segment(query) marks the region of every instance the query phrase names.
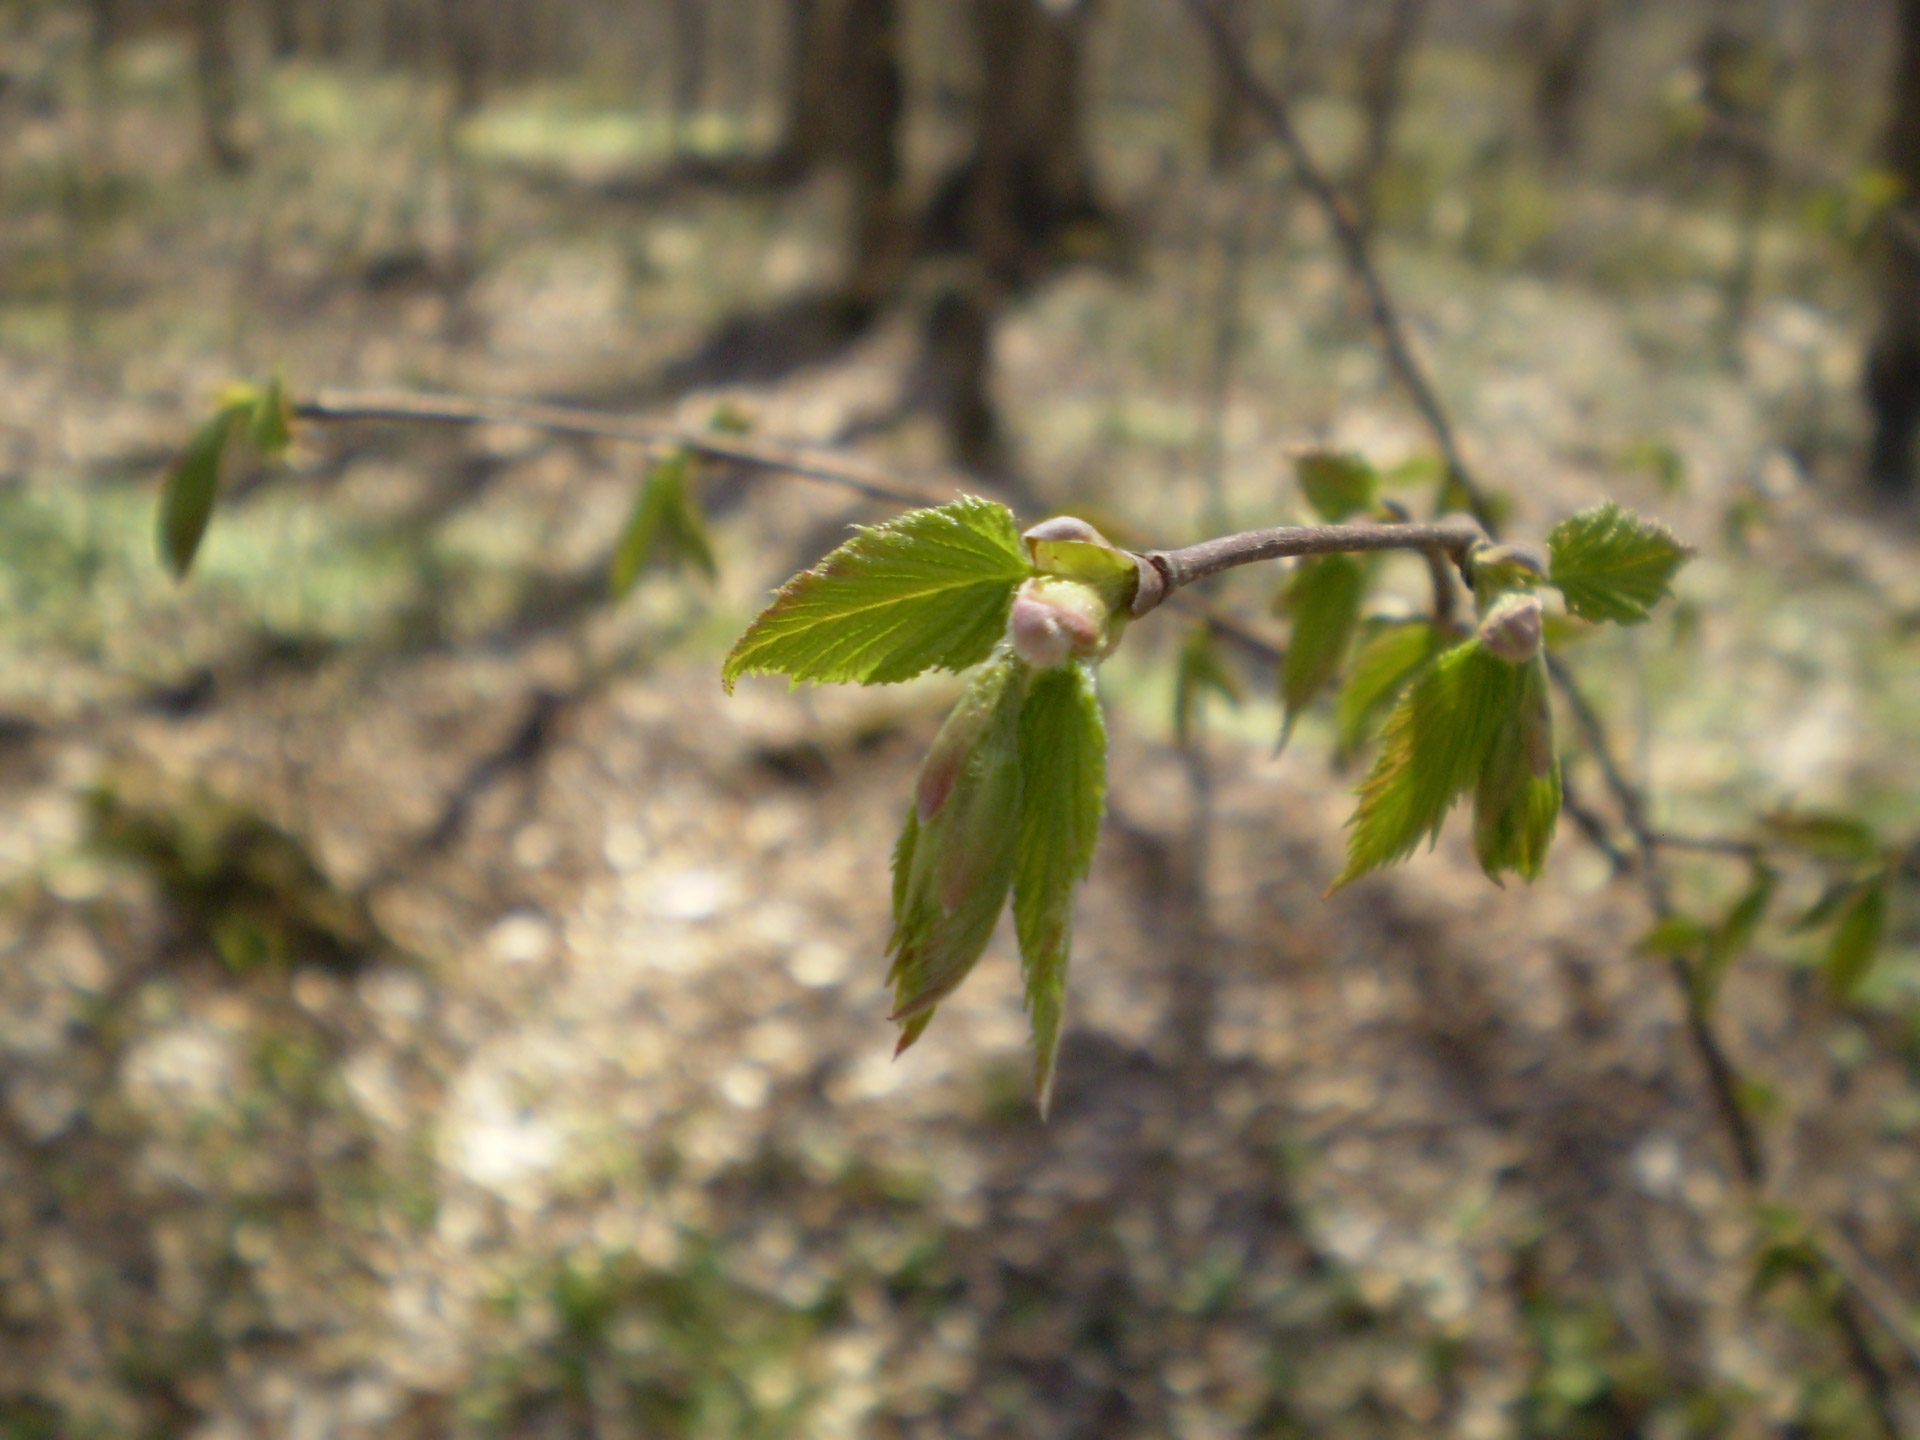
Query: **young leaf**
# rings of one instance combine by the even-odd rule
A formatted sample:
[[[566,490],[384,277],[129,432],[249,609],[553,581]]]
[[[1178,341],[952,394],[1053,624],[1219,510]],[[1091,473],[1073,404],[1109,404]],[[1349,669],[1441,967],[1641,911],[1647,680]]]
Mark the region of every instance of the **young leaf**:
[[[1292,635],[1281,667],[1280,686],[1285,715],[1279,745],[1284,747],[1303,707],[1333,680],[1356,627],[1366,585],[1366,572],[1361,562],[1351,555],[1333,554],[1305,559],[1296,571],[1286,593],[1286,603],[1293,616]]]
[[[1537,655],[1517,668],[1520,683],[1494,740],[1476,786],[1474,801],[1474,833],[1476,853],[1484,871],[1497,882],[1500,872],[1512,870],[1530,883],[1539,875],[1554,831],[1561,803],[1560,775],[1553,745],[1544,658]]]
[[[1361,788],[1349,838],[1348,863],[1331,888],[1338,889],[1364,873],[1405,858],[1423,838],[1433,838],[1456,798],[1479,779],[1522,691],[1522,669],[1497,658],[1474,639],[1445,652],[1406,692],[1387,721],[1380,756]]]
[[[210,519],[218,489],[223,461],[231,441],[252,407],[231,403],[224,405],[193,434],[164,478],[160,503],[158,536],[162,558],[177,578],[185,576],[191,566]]]
[[[1373,508],[1380,480],[1372,466],[1360,456],[1348,453],[1314,452],[1297,457],[1296,467],[1302,489],[1310,505],[1328,523],[1337,523],[1358,512]]]
[[[1756,863],[1747,887],[1706,939],[1700,962],[1694,973],[1696,994],[1703,1007],[1711,1005],[1728,968],[1751,941],[1771,900],[1777,884],[1777,874],[1770,866]]]
[[[922,1032],[935,1006],[963,981],[988,943],[1012,882],[1019,823],[1022,776],[1018,745],[1021,713],[1030,673],[1025,665],[1003,649],[975,674],[936,738],[921,771],[915,801],[896,848],[893,873],[894,925],[888,948],[894,959],[888,977],[895,990],[893,1019],[904,1025],[897,1049],[905,1050]]]
[[[1445,642],[1441,631],[1425,620],[1388,623],[1367,636],[1359,647],[1346,682],[1340,692],[1336,712],[1336,758],[1343,764],[1370,738],[1381,711],[1397,697],[1416,672],[1437,654]]]
[[[292,442],[291,412],[280,377],[276,375],[255,402],[248,423],[248,439],[255,451],[264,458],[273,459],[283,455]]]
[[[1022,536],[1034,568],[1042,574],[1082,582],[1094,587],[1113,609],[1124,611],[1131,605],[1139,583],[1139,562],[1129,553],[1115,546],[1088,523],[1073,516],[1058,516],[1030,528]]]
[[[1641,940],[1636,948],[1639,953],[1647,955],[1674,956],[1689,958],[1699,953],[1710,940],[1712,932],[1708,926],[1693,917],[1676,912],[1663,916]]]
[[[1839,861],[1864,861],[1880,853],[1880,839],[1870,826],[1855,817],[1823,812],[1783,811],[1762,817],[1760,823],[1763,831],[1771,840],[1818,858]]]
[[[1032,572],[1006,507],[967,496],[940,508],[910,511],[883,525],[862,529],[813,568],[791,579],[736,644],[723,666],[723,682],[729,690],[743,673],[785,673],[796,683],[842,681],[875,684],[905,680],[930,669],[962,670],[984,659],[1005,630],[1015,587]]]
[[[1844,910],[1824,958],[1823,969],[1831,993],[1838,1001],[1850,998],[1871,970],[1885,926],[1887,876],[1882,874],[1858,885]]]
[[[1181,648],[1176,671],[1174,693],[1174,729],[1179,747],[1186,750],[1192,742],[1202,699],[1210,691],[1232,704],[1238,704],[1243,695],[1238,677],[1220,657],[1212,626],[1201,620],[1191,628]]]
[[[1547,536],[1551,558],[1549,582],[1561,590],[1569,611],[1584,619],[1634,625],[1649,618],[1651,607],[1670,593],[1671,580],[1694,552],[1675,538],[1667,528],[1609,502],[1562,520]]]
[[[1036,1057],[1035,1092],[1042,1115],[1048,1110],[1061,1025],[1065,980],[1070,953],[1075,890],[1088,871],[1097,842],[1105,804],[1105,731],[1090,664],[1080,662],[1034,675],[1020,721],[1021,805],[1013,884],[1013,906]]]
[[[615,549],[610,567],[609,586],[616,599],[630,592],[648,561],[656,556],[669,566],[688,561],[710,579],[718,572],[702,518],[689,487],[695,460],[686,450],[675,449],[659,457],[651,467]]]

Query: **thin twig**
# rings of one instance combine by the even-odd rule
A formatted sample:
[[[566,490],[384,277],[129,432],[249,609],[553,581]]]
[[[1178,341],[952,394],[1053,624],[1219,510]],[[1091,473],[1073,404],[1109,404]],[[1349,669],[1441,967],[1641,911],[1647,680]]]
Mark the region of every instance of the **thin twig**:
[[[392,420],[465,424],[482,423],[517,424],[552,432],[636,443],[653,450],[684,449],[704,456],[756,468],[780,471],[831,484],[880,501],[910,506],[938,505],[953,497],[930,490],[910,489],[884,473],[820,450],[730,437],[560,404],[400,391],[323,390],[311,399],[293,404],[295,418],[338,422]]]
[[[1320,206],[1348,268],[1366,295],[1370,316],[1390,366],[1424,420],[1457,487],[1465,494],[1471,512],[1491,536],[1495,531],[1492,513],[1458,446],[1452,423],[1429,377],[1413,353],[1404,326],[1373,261],[1368,241],[1340,190],[1316,162],[1298,132],[1286,101],[1256,75],[1230,29],[1210,0],[1179,0],[1208,38],[1221,71],[1241,90],[1284,148],[1298,180]]]
[[[1360,524],[1274,527],[1218,537],[1176,550],[1144,552],[1140,589],[1132,606],[1135,616],[1146,614],[1179,588],[1228,569],[1273,558],[1393,550],[1409,550],[1444,554],[1463,567],[1470,550],[1487,538],[1478,523],[1462,515],[1430,524]]]

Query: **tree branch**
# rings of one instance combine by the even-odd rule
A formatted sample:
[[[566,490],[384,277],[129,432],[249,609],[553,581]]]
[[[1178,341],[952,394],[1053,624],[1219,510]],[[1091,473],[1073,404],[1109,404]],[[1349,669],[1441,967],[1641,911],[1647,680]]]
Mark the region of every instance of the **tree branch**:
[[[403,421],[465,424],[486,423],[517,424],[552,432],[629,442],[654,450],[684,449],[710,458],[761,469],[781,471],[830,484],[884,502],[910,506],[939,505],[952,497],[929,489],[909,488],[886,474],[822,450],[782,445],[676,427],[567,405],[470,396],[388,391],[323,390],[311,399],[291,405],[296,419],[324,421]]]
[[[1429,524],[1366,524],[1276,527],[1223,536],[1171,551],[1149,551],[1135,557],[1141,561],[1141,585],[1131,608],[1135,616],[1147,614],[1179,588],[1228,569],[1273,558],[1340,553],[1410,550],[1448,556],[1464,569],[1468,552],[1487,537],[1477,521],[1461,515]]]

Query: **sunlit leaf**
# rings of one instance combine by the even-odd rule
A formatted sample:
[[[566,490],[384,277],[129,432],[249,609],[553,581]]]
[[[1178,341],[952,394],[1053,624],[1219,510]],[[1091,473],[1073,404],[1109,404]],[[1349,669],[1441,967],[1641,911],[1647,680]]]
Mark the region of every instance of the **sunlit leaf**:
[[[672,567],[687,562],[712,579],[717,569],[702,516],[690,490],[695,461],[688,451],[676,449],[663,455],[652,464],[616,546],[610,567],[609,584],[615,598],[628,594],[650,560]]]
[[[1710,927],[1694,917],[1677,912],[1661,917],[1635,947],[1642,954],[1691,958],[1698,954],[1708,942],[1712,933]]]
[[[1181,648],[1176,670],[1174,692],[1174,726],[1177,742],[1183,750],[1193,741],[1201,705],[1205,696],[1211,693],[1235,705],[1243,698],[1239,678],[1221,657],[1212,626],[1201,620],[1191,628]]]
[[[1537,656],[1518,666],[1519,688],[1493,741],[1474,790],[1474,835],[1476,854],[1486,874],[1497,881],[1500,873],[1511,870],[1530,882],[1538,877],[1555,830],[1561,802],[1560,774],[1554,752],[1544,659]]]
[[[984,659],[1005,629],[1015,586],[1032,571],[1006,507],[968,496],[939,508],[911,511],[884,525],[862,529],[813,568],[791,579],[733,648],[723,667],[723,681],[729,690],[741,674],[784,673],[794,681],[888,683],[907,679],[929,669],[962,670]]]
[[[1818,858],[1842,861],[1860,861],[1869,859],[1880,853],[1881,843],[1875,831],[1863,821],[1851,816],[1811,811],[1782,811],[1761,817],[1760,829],[1772,841]]]
[[[1336,712],[1337,758],[1344,763],[1369,739],[1381,715],[1418,671],[1439,652],[1445,642],[1441,631],[1423,619],[1385,624],[1366,636],[1359,645],[1348,677],[1339,694]]]
[[[248,422],[248,438],[255,451],[264,458],[273,459],[283,455],[292,442],[292,414],[281,379],[275,376],[254,403]]]
[[[1314,452],[1297,457],[1295,463],[1301,487],[1310,505],[1328,523],[1337,523],[1356,513],[1373,508],[1380,480],[1372,466],[1360,456],[1350,453]]]
[[[209,522],[218,490],[224,457],[237,430],[242,425],[251,406],[226,405],[196,430],[164,478],[160,502],[158,536],[162,558],[177,577],[184,577],[190,569]]]
[[[1694,977],[1697,1000],[1704,1006],[1711,1005],[1732,962],[1751,943],[1777,887],[1777,873],[1765,864],[1756,864],[1748,885],[1707,938]]]
[[[1584,619],[1634,625],[1648,619],[1653,605],[1670,594],[1671,581],[1694,552],[1675,538],[1667,528],[1609,502],[1562,520],[1547,536],[1551,559],[1550,582],[1560,589],[1570,611]]]
[[[904,1027],[897,1047],[903,1051],[920,1035],[934,1007],[963,981],[988,943],[1012,882],[1019,822],[1022,775],[1018,748],[1021,712],[1030,671],[1009,653],[1001,650],[971,680],[935,740],[920,774],[914,805],[896,848],[893,873],[894,925],[888,947],[893,960],[888,979],[895,989],[893,1018]]]
[[[1830,991],[1836,999],[1844,1000],[1851,997],[1870,972],[1884,932],[1886,915],[1886,876],[1881,875],[1858,886],[1845,906],[1823,961],[1823,970]]]
[[[1080,662],[1034,675],[1020,722],[1021,810],[1013,886],[1013,904],[1036,1060],[1035,1092],[1043,1116],[1049,1105],[1061,1026],[1065,981],[1071,946],[1075,891],[1088,872],[1097,842],[1105,804],[1105,730],[1090,665]]]
[[[1280,745],[1285,745],[1302,709],[1332,681],[1346,652],[1358,620],[1366,584],[1366,568],[1352,555],[1334,554],[1305,559],[1294,573],[1286,593],[1286,605],[1292,616],[1291,638],[1281,667],[1280,687],[1284,716]]]
[[[1333,885],[1336,889],[1365,873],[1404,858],[1423,840],[1435,837],[1446,814],[1462,793],[1477,782],[1522,690],[1521,668],[1495,657],[1476,640],[1463,643],[1442,655],[1405,693],[1386,722],[1380,756],[1359,791],[1359,803],[1351,823],[1347,865]]]

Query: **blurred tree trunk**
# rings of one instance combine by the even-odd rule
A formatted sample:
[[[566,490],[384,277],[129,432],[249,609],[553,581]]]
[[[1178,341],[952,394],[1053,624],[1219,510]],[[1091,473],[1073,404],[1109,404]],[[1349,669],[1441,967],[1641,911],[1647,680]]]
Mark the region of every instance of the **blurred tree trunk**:
[[[1117,228],[1099,202],[1085,132],[1084,45],[1097,6],[1090,0],[1062,4],[1031,0],[972,0],[970,14],[981,83],[973,108],[974,141],[968,159],[938,188],[921,230],[924,249],[959,253],[967,263],[965,276],[943,289],[925,320],[923,374],[934,382],[928,400],[939,415],[955,462],[976,470],[1003,471],[1007,457],[989,393],[993,326],[1011,298],[1031,288],[1068,257],[1116,250]]]
[[[671,147],[677,153],[684,147],[688,127],[705,94],[707,86],[707,49],[706,0],[673,0],[671,9],[672,51],[671,123]]]
[[[1892,113],[1886,141],[1886,163],[1905,185],[1905,195],[1887,228],[1883,257],[1881,322],[1868,364],[1866,391],[1875,424],[1868,472],[1875,489],[1887,496],[1911,495],[1916,479],[1916,435],[1920,433],[1920,223],[1916,223],[1920,193],[1920,0],[1899,0],[1899,47],[1892,78]]]
[[[818,0],[787,0],[788,95],[782,138],[776,149],[775,167],[782,173],[803,174],[825,159],[832,150],[832,106],[835,87],[832,37],[829,32],[832,8]]]
[[[194,0],[192,15],[195,35],[196,75],[200,96],[204,139],[210,156],[219,168],[233,174],[246,168],[249,157],[239,137],[239,79],[231,41],[231,0]]]
[[[978,265],[990,289],[1014,292],[1024,289],[1054,265],[1077,240],[1076,227],[1090,243],[1110,231],[1110,222],[1097,200],[1084,123],[1084,41],[1096,7],[1094,3],[1049,4],[1036,0],[972,0],[973,29],[981,68],[981,88],[974,109],[974,142],[971,157],[948,183],[946,201],[958,219],[961,247]]]
[[[1407,73],[1428,7],[1428,0],[1390,0],[1381,28],[1362,45],[1358,97],[1365,124],[1363,139],[1348,189],[1360,229],[1370,232],[1375,222],[1381,184],[1391,155],[1392,133],[1402,107]]]
[[[1207,149],[1209,168],[1215,176],[1230,174],[1237,169],[1251,139],[1251,116],[1245,91],[1216,59],[1210,62],[1210,98],[1207,133]],[[1250,0],[1220,0],[1216,7],[1225,26],[1243,55],[1252,50],[1253,18]]]
[[[1580,147],[1582,111],[1592,79],[1601,22],[1606,9],[1605,0],[1538,0],[1523,12],[1518,28],[1518,45],[1533,67],[1531,110],[1549,163],[1562,166],[1575,158]]]

